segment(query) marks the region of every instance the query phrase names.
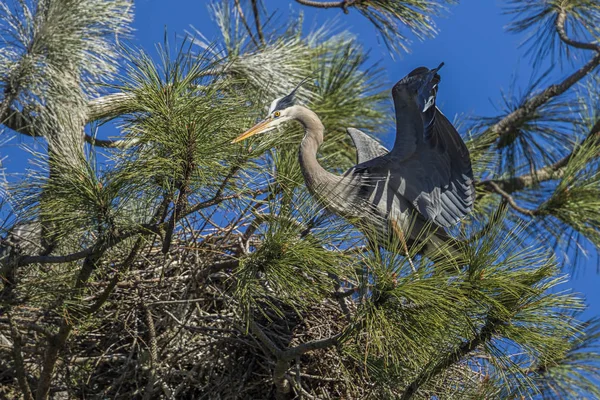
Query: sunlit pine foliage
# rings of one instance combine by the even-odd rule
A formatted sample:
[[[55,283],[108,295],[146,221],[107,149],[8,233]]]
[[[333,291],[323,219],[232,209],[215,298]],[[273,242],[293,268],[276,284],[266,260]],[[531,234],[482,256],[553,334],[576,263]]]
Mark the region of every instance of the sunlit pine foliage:
[[[298,162],[298,147],[305,132],[294,122],[240,144],[230,141],[265,116],[267,105],[307,80],[297,91],[300,103],[314,111],[325,125],[325,141],[318,158],[328,170],[340,174],[355,163],[355,150],[344,129],[354,127],[378,136],[394,130],[389,89],[392,84],[351,31],[306,30],[301,14],[292,13],[290,19],[272,18],[270,1],[215,1],[208,6],[221,35],[213,41],[194,28],[188,38],[168,34],[154,52],[122,44],[133,14],[130,2],[42,0],[1,5],[2,41],[6,45],[0,52],[1,122],[16,133],[42,137],[66,152],[29,150],[29,168],[22,174],[6,172],[1,192],[5,231],[0,250],[0,397],[145,398],[221,398],[474,399],[599,397],[598,322],[581,320],[585,300],[570,290],[564,268],[581,265],[570,261],[599,249],[598,125],[597,78],[593,68],[560,93],[547,95],[550,82],[537,78],[522,94],[510,87],[498,117],[478,119],[471,125],[455,121],[470,148],[477,176],[478,201],[474,213],[451,233],[457,241],[427,253],[417,245],[404,254],[398,237],[384,244],[365,227],[332,214],[318,197],[308,193]],[[538,57],[550,54],[554,43],[587,56],[597,41],[598,8],[593,1],[510,1],[507,10],[515,15],[514,32],[538,31]],[[382,36],[391,50],[408,49],[408,31],[421,40],[435,33],[434,20],[450,1],[354,1],[343,2],[349,12],[357,10]],[[566,33],[580,44],[561,39],[559,15],[566,20]],[[323,2],[298,1],[294,5],[322,7]]]

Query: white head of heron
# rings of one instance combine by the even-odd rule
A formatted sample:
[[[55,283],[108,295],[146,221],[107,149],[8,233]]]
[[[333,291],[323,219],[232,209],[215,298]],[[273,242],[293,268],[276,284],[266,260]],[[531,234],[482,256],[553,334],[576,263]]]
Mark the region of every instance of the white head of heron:
[[[300,86],[309,78],[306,78],[298,84],[292,92],[285,96],[274,100],[270,105],[267,117],[260,121],[252,127],[233,140],[232,144],[246,139],[257,134],[268,132],[276,128],[285,122],[291,120],[291,109],[296,103],[295,95]]]

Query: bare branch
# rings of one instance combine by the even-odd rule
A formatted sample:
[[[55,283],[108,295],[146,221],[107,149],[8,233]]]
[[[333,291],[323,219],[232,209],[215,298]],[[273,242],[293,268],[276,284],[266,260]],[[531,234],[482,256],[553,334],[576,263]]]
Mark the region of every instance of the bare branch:
[[[85,137],[85,141],[90,144],[97,147],[108,148],[117,148],[124,149],[134,145],[139,141],[136,139],[131,139],[109,140],[105,140],[96,138],[86,134]]]
[[[520,107],[506,116],[500,121],[489,128],[488,132],[494,137],[501,137],[505,135],[509,135],[513,130],[527,120],[528,116],[532,115],[538,108],[548,102],[553,98],[562,94],[600,65],[600,51],[594,57],[578,70],[573,73],[560,83],[550,86],[537,95],[533,96]]]
[[[154,323],[152,315],[150,309],[146,305],[142,303],[142,308],[145,314],[147,327],[148,327],[150,362],[150,367],[148,371],[148,381],[145,387],[143,400],[148,400],[152,398],[153,392],[153,387],[156,381],[156,370],[158,363],[158,350],[156,338],[156,332]]]
[[[290,361],[303,354],[311,351],[328,348],[336,345],[340,342],[338,342],[342,335],[341,333],[340,333],[333,336],[326,338],[312,341],[298,345],[283,352],[282,357],[286,360],[290,360]]]
[[[565,24],[567,16],[567,12],[563,9],[561,9],[558,14],[556,20],[556,29],[559,36],[562,41],[569,46],[581,49],[594,50],[600,53],[600,45],[595,44],[576,41],[571,39],[567,36],[565,28]]]
[[[237,9],[240,16],[242,22],[251,39],[255,46],[259,47],[259,44],[255,38],[249,25],[246,18],[240,3],[240,0],[235,0],[235,4],[236,8]]]
[[[46,264],[65,263],[75,261],[82,259],[91,254],[96,250],[95,247],[90,247],[75,253],[72,253],[67,255],[59,256],[26,256],[22,257],[19,261],[20,266],[36,263],[41,264]]]
[[[504,194],[509,194],[535,185],[540,182],[547,181],[553,179],[561,179],[564,173],[564,168],[568,163],[576,154],[577,150],[574,150],[573,152],[554,163],[543,167],[533,172],[519,176],[503,179],[488,180],[480,182],[477,185],[488,192],[495,192],[503,194],[496,189],[497,186]],[[600,139],[600,119],[598,119],[584,140],[579,147],[585,145],[590,141]]]
[[[88,103],[87,122],[97,121],[96,120],[113,118],[120,115],[130,112],[135,110],[132,107],[131,102],[136,96],[132,93],[128,93],[121,92],[107,95],[93,99]]]
[[[433,377],[437,375],[459,361],[464,357],[473,351],[479,346],[490,340],[498,326],[503,322],[494,318],[488,318],[485,324],[473,339],[464,342],[454,350],[445,355],[440,361],[428,368],[427,367],[407,386],[400,400],[407,400],[413,397],[422,386]]]
[[[356,3],[360,3],[360,0],[351,0],[331,1],[327,1],[323,2],[311,0],[295,0],[300,4],[307,6],[319,8],[342,8],[346,14],[348,7],[352,6]]]
[[[254,321],[250,321],[249,326],[250,330],[269,351],[278,359],[282,359],[284,352],[267,336],[258,324]]]
[[[36,132],[31,123],[30,118],[19,111],[13,108],[6,119],[1,123],[13,131],[32,137],[40,137],[41,135]],[[104,140],[96,138],[86,134],[85,139],[86,142],[94,146],[106,148],[126,148],[135,144],[138,140]],[[116,113],[118,111],[112,110]],[[107,108],[105,111],[109,111]]]
[[[258,0],[251,0],[252,8],[254,16],[256,28],[257,33],[260,40],[261,44],[265,45],[264,33],[263,35],[262,26],[260,20],[260,18],[258,6]]]
[[[27,382],[24,363],[22,353],[22,337],[17,327],[12,318],[10,313],[7,313],[8,320],[10,327],[11,338],[13,342],[12,351],[18,381],[22,391],[25,400],[33,400],[33,396],[28,382]]]
[[[514,199],[511,195],[504,191],[493,181],[489,181],[489,185],[493,188],[495,192],[501,195],[512,208],[521,213],[531,216],[537,215],[537,211],[524,208],[518,205]]]

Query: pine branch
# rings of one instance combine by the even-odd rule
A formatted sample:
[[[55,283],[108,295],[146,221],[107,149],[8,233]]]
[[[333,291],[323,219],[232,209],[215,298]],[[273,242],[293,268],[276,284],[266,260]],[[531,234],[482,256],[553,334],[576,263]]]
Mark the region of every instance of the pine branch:
[[[591,43],[580,42],[572,39],[568,37],[566,33],[565,26],[566,20],[568,15],[565,9],[561,9],[558,14],[556,20],[555,24],[557,32],[561,40],[566,44],[572,47],[580,49],[592,50],[600,53],[600,45]]]
[[[47,399],[53,374],[59,354],[63,350],[67,340],[74,326],[68,317],[63,317],[61,321],[58,333],[49,340],[45,351],[42,365],[42,369],[36,392],[36,400],[42,400]],[[92,273],[96,268],[99,261],[110,247],[111,244],[114,245],[114,240],[108,241],[100,240],[96,246],[97,250],[86,257],[79,272],[74,286],[75,294],[79,293],[89,279]],[[127,259],[129,262],[134,260],[141,246],[136,242],[133,247],[132,253]],[[90,310],[95,310],[94,306]]]
[[[567,12],[561,8],[555,21],[555,28],[561,40],[568,45],[577,48],[591,50],[597,53],[585,64],[581,68],[570,75],[560,83],[552,85],[537,95],[533,96],[520,107],[492,126],[488,130],[492,137],[496,138],[500,138],[506,135],[510,135],[512,131],[526,121],[529,116],[534,114],[537,109],[554,98],[564,93],[600,65],[600,45],[591,43],[586,43],[573,40],[568,37],[565,30],[565,24],[567,16]]]
[[[453,351],[449,353],[434,365],[427,367],[408,385],[400,399],[405,400],[411,399],[423,385],[427,383],[431,378],[450,368],[453,364],[457,363],[479,346],[489,341],[492,337],[496,329],[502,322],[496,318],[488,317],[486,322],[477,335],[472,339],[463,343]]]
[[[553,179],[560,179],[563,175],[563,169],[574,156],[575,158],[578,150],[574,150],[573,152],[552,164],[543,167],[534,172],[514,177],[503,179],[486,180],[477,183],[477,186],[483,189],[487,192],[496,192],[502,195],[498,189],[507,194],[522,190],[533,186],[539,183]],[[600,139],[600,119],[598,119],[582,143],[577,147],[580,148],[591,141]]]
[[[578,70],[569,76],[559,84],[555,84],[550,86],[540,93],[527,100],[521,107],[512,112],[497,123],[488,129],[488,133],[495,138],[499,138],[506,135],[510,135],[512,131],[526,121],[529,116],[534,114],[537,109],[555,97],[561,95],[600,65],[600,50],[594,57]]]
[[[144,390],[143,400],[151,400],[153,393],[153,387],[156,381],[156,371],[158,363],[158,350],[154,320],[150,310],[146,304],[142,303],[142,308],[144,312],[148,331],[148,338],[150,358],[149,361],[150,366],[148,369],[148,380]]]
[[[495,192],[501,195],[504,199],[512,208],[521,213],[530,216],[534,216],[538,214],[537,210],[530,210],[522,207],[517,204],[512,196],[508,193],[504,191],[493,181],[489,181],[489,185],[492,187]]]
[[[295,0],[300,4],[307,6],[318,8],[341,8],[346,13],[348,13],[348,7],[354,6],[363,2],[360,0],[351,0],[331,1],[327,1],[323,2],[311,0]]]
[[[265,44],[265,40],[264,35],[262,29],[262,25],[260,19],[260,15],[258,7],[258,0],[251,0],[253,14],[254,16],[255,23],[257,34],[262,45],[264,46]]]
[[[26,377],[24,362],[22,352],[22,336],[12,318],[11,313],[7,313],[7,316],[10,327],[10,332],[13,343],[12,350],[14,363],[18,381],[22,391],[25,400],[33,400],[33,395]]]
[[[234,2],[240,16],[242,22],[252,41],[256,47],[259,47],[259,44],[255,38],[250,27],[246,18],[239,0],[235,0]]]

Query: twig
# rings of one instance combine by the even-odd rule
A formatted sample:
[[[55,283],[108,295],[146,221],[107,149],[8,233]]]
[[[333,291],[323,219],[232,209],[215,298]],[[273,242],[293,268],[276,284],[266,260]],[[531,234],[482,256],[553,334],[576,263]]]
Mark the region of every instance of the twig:
[[[258,0],[251,0],[252,8],[253,13],[256,27],[256,30],[261,43],[263,46],[265,43],[265,41],[260,20],[260,18],[258,6]]]
[[[319,376],[300,372],[299,374],[301,377],[311,379],[318,380],[326,382],[339,382],[343,380],[338,378],[334,378]],[[293,374],[297,374],[299,373],[295,371],[291,371],[289,373]]]
[[[437,375],[459,361],[474,350],[480,345],[490,340],[496,329],[503,322],[489,316],[485,324],[474,338],[463,343],[454,350],[449,353],[442,359],[435,364],[429,367],[426,366],[423,370],[406,388],[400,400],[408,400],[431,378]]]
[[[327,1],[323,2],[312,0],[295,0],[300,4],[307,6],[318,8],[341,8],[346,13],[348,13],[348,7],[350,7],[361,2],[360,0],[351,0],[331,1]]]
[[[337,345],[342,335],[343,334],[339,333],[335,335],[327,338],[315,340],[298,345],[283,352],[282,358],[290,361],[303,354],[311,351],[328,348]]]
[[[503,197],[510,206],[517,211],[526,215],[533,216],[537,215],[537,210],[530,210],[522,207],[518,205],[512,196],[504,191],[494,182],[490,181],[489,183],[494,190]]]
[[[500,137],[511,133],[516,126],[518,126],[537,110],[541,106],[548,102],[553,98],[562,94],[593,70],[600,65],[600,51],[595,56],[578,70],[570,75],[560,83],[552,85],[547,88],[540,93],[530,98],[520,107],[509,114],[494,125],[489,128],[488,132],[494,137]]]
[[[595,44],[576,41],[571,39],[567,36],[565,28],[565,24],[567,16],[567,13],[565,9],[561,9],[558,14],[556,20],[555,26],[558,34],[561,40],[566,44],[573,47],[581,49],[594,50],[600,53],[600,45]]]
[[[259,43],[256,40],[249,25],[247,21],[239,0],[235,0],[235,5],[237,9],[240,16],[242,22],[252,41],[256,47],[259,47]]]
[[[489,192],[497,191],[491,183],[495,183],[501,190],[508,194],[530,187],[537,183],[554,179],[560,179],[564,173],[564,168],[572,158],[576,156],[578,150],[577,149],[566,156],[552,164],[543,167],[531,173],[505,179],[486,180],[477,183],[477,186],[484,189]],[[600,136],[600,117],[592,127],[584,140],[578,147],[578,149],[590,142],[599,140]]]
[[[88,314],[92,314],[98,311],[105,303],[117,285],[122,274],[127,271],[134,262],[139,251],[140,250],[145,239],[142,235],[137,240],[130,252],[128,256],[121,266],[120,271],[117,271],[111,280],[108,285],[97,299],[86,311]]]
[[[269,351],[278,359],[282,359],[284,354],[282,350],[267,336],[258,324],[254,321],[250,321],[249,326],[250,330]]]
[[[303,375],[299,374],[295,374],[297,378],[297,380],[291,379],[291,377],[288,377],[286,373],[286,375],[287,381],[292,382],[292,384],[294,388],[298,393],[301,400],[304,396],[310,400],[318,400],[318,398],[317,397],[312,395],[305,390],[302,386],[300,380],[299,382],[299,377]]]
[[[227,200],[238,199],[244,196],[250,196],[259,195],[264,193],[268,191],[268,189],[257,189],[257,190],[246,192],[242,192],[230,195],[224,196],[214,197],[209,200],[199,203],[189,208],[185,211],[181,217],[182,218],[193,213],[205,208],[211,207],[220,203]]]
[[[143,400],[151,400],[153,393],[153,387],[156,381],[156,368],[158,364],[158,350],[156,338],[156,334],[154,322],[149,308],[142,302],[142,308],[145,314],[147,327],[148,327],[149,344],[150,360],[150,367],[148,373],[148,381],[145,388]]]
[[[33,400],[33,395],[27,381],[22,353],[22,337],[16,325],[12,319],[11,313],[7,313],[7,316],[10,327],[11,338],[13,342],[12,350],[17,378],[25,400]]]

